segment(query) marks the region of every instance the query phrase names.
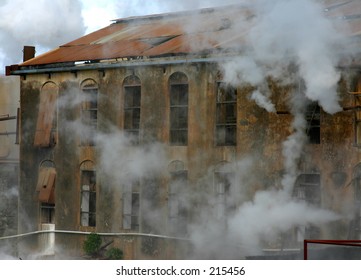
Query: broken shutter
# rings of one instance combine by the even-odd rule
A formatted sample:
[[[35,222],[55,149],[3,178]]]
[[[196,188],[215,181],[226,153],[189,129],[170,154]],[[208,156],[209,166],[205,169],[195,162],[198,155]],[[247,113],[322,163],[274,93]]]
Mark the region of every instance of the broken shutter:
[[[56,85],[52,83],[47,83],[42,89],[40,93],[40,99],[38,116],[35,135],[34,142],[34,146],[41,147],[48,147],[55,143],[55,138],[52,134],[54,123],[54,119],[56,111],[56,105],[57,93],[58,89]]]
[[[37,185],[36,190],[39,194],[38,198],[40,202],[55,204],[55,186],[56,172],[55,168],[45,167],[42,168],[40,168]]]

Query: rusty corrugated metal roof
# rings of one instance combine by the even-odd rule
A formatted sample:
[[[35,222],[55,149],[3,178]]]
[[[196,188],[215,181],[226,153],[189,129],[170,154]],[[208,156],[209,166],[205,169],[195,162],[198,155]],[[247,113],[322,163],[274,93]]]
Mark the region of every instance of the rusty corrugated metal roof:
[[[196,12],[187,12],[137,17],[117,20],[111,25],[63,45],[53,50],[25,62],[19,66],[30,66],[68,62],[85,61],[95,61],[109,59],[135,57],[148,57],[172,55],[188,53],[200,53],[207,52],[222,47],[225,43],[229,43],[230,39],[235,39],[240,32],[240,26],[234,25],[235,22],[247,22],[247,17],[251,16],[249,9],[239,6],[231,8],[207,9]],[[234,33],[230,37],[229,33]]]
[[[224,49],[233,49],[245,44],[244,35],[253,23],[253,14],[249,7],[237,5],[213,9],[205,9],[194,12],[185,12],[118,19],[111,25],[63,45],[58,48],[29,60],[19,66],[29,66],[82,61],[96,61],[108,59],[139,57],[152,57],[182,54],[199,54],[212,52]],[[361,1],[333,0],[323,0],[325,15],[337,21],[342,21],[343,28],[348,35],[353,36],[361,35]]]

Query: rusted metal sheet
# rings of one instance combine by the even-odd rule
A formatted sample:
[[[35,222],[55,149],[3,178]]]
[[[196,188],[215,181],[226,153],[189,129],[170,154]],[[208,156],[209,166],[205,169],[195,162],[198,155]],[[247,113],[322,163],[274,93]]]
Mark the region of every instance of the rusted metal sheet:
[[[121,47],[119,47],[119,43],[114,42],[110,42],[105,44],[81,45],[68,47],[61,47],[50,52],[45,55],[36,58],[28,61],[22,64],[22,66],[35,65],[53,63],[69,62],[78,61],[90,61],[106,59],[125,57],[139,56],[141,54],[147,49],[151,47],[151,46],[143,42],[137,41],[122,41]]]
[[[245,44],[245,35],[255,20],[251,8],[237,5],[226,8],[206,9],[199,11],[137,17],[116,20],[113,24],[61,46],[54,50],[25,62],[19,66],[28,66],[67,62],[90,61],[121,58],[149,56],[153,57],[180,54],[209,52],[224,49],[239,47]],[[340,1],[332,0],[324,2],[324,14],[337,21],[337,25],[348,35],[358,35],[361,31],[361,10],[361,3],[357,1]]]
[[[334,21],[340,31],[349,36],[356,36],[360,35],[361,31],[361,5],[360,1],[331,0],[324,3],[325,7],[324,12],[325,16],[329,18]]]
[[[343,0],[345,1],[335,1],[337,2],[327,4],[324,11],[326,15],[326,16],[333,17],[347,18],[348,17],[357,15],[361,14],[361,6],[359,1],[347,1]]]
[[[229,29],[229,22],[225,19],[231,18],[231,22],[238,20],[245,20],[245,7],[238,7],[238,9],[211,9],[206,12],[196,13],[183,13],[158,16],[141,17],[127,20],[123,20],[78,39],[61,46],[56,49],[25,62],[21,66],[39,65],[55,63],[82,61],[144,56],[155,56],[179,53],[195,53],[214,48],[215,45],[221,45],[217,38],[223,38],[227,36],[220,36],[223,30]]]
[[[61,46],[63,47],[67,47],[77,45],[84,45],[89,44],[104,37],[114,33],[125,28],[126,24],[122,23],[124,24],[112,24],[108,26],[98,30],[79,38],[72,41]]]

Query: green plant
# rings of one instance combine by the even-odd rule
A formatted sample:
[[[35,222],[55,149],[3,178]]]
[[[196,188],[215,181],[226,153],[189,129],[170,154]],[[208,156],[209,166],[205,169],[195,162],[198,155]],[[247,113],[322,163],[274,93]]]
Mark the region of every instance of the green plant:
[[[123,259],[123,251],[121,249],[117,248],[114,248],[114,247],[110,249],[106,252],[106,258],[110,260],[118,260]]]
[[[102,242],[101,237],[101,236],[96,233],[90,233],[85,240],[83,244],[83,249],[86,254],[92,256],[96,255],[100,248]]]

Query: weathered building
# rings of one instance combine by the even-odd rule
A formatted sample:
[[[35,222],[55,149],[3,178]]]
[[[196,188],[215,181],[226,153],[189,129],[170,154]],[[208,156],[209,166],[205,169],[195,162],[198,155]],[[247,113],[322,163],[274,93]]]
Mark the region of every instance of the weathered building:
[[[15,77],[0,77],[0,237],[4,236],[15,235],[17,232],[17,209],[18,205],[17,201],[18,195],[19,154],[19,148],[17,135],[18,129],[18,113],[20,93],[19,78],[14,76]],[[3,243],[0,245],[3,254],[13,254],[16,250],[16,246],[10,241],[8,241],[5,247]]]
[[[267,86],[274,109],[268,111],[258,105],[249,95],[256,89],[250,84],[233,85],[227,78],[222,65],[242,56],[247,48],[245,32],[254,24],[252,9],[243,5],[192,12],[138,17],[116,20],[113,24],[18,65],[8,66],[7,73],[21,76],[21,131],[20,156],[19,233],[55,228],[55,234],[46,253],[61,257],[81,257],[84,232],[99,232],[123,250],[125,258],[133,259],[152,258],[239,258],[256,252],[247,247],[254,243],[264,249],[298,249],[303,238],[330,238],[335,239],[360,238],[359,174],[360,170],[360,107],[357,63],[345,66],[337,88],[341,110],[334,114],[326,113],[318,103],[309,101],[301,110],[304,125],[296,130],[294,123],[295,114],[289,103],[294,92],[303,94],[302,80],[286,84],[268,77]],[[290,203],[301,212],[258,229],[257,236],[249,233],[237,243],[238,228],[253,227],[276,208]],[[19,240],[19,255],[30,256],[44,245],[38,235]],[[265,207],[250,222],[243,220],[245,209],[266,195]],[[285,150],[285,143],[295,131],[301,135],[294,143],[302,142],[302,150]],[[304,215],[319,215],[319,209],[326,209],[339,214],[338,218],[314,220]],[[334,6],[337,16],[355,8]],[[292,169],[287,164],[288,153],[295,153]],[[356,38],[360,28],[347,35]],[[354,28],[358,26],[358,18],[353,18]],[[296,68],[289,67],[289,73],[297,72]],[[286,208],[279,215],[288,214]],[[291,184],[284,183],[289,177]]]

